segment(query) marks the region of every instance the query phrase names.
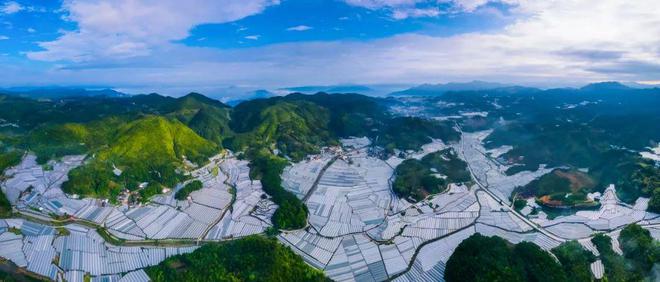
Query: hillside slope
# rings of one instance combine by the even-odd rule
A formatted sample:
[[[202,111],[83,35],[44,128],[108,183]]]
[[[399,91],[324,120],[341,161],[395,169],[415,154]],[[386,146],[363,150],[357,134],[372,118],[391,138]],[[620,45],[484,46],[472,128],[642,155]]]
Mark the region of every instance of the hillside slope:
[[[171,187],[185,178],[178,170],[187,160],[197,164],[203,164],[206,159],[218,151],[218,147],[212,142],[203,138],[179,121],[159,116],[148,116],[118,127],[107,145],[98,149],[84,166],[72,170],[68,181],[63,184],[64,192],[92,196],[107,197],[118,194],[118,188],[123,187],[130,189],[136,189],[138,183],[145,182],[152,182]],[[116,168],[122,171],[119,176],[112,172]]]

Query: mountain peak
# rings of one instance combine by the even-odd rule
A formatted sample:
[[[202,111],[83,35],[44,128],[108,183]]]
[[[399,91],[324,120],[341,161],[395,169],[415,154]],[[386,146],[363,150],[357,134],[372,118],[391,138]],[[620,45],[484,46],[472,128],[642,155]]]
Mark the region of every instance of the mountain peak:
[[[579,89],[585,91],[609,91],[625,90],[629,90],[633,89],[619,82],[615,81],[606,81],[604,82],[591,83]]]
[[[396,96],[435,96],[443,94],[450,91],[469,91],[488,90],[512,86],[513,85],[499,83],[476,80],[466,82],[450,82],[443,84],[442,83],[436,84],[422,84],[405,90],[392,93],[389,95]]]
[[[202,94],[194,92],[192,92],[188,94],[177,99],[183,102],[201,103],[213,105],[219,107],[228,107],[227,105],[217,100],[208,97]]]

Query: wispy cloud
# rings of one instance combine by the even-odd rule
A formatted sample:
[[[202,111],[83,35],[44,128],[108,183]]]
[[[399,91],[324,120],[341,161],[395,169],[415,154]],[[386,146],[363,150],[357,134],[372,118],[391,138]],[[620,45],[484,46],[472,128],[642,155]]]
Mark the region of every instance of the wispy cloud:
[[[262,36],[258,35],[251,35],[243,37],[246,39],[253,40],[257,40]]]
[[[2,35],[0,35],[0,40],[8,40],[9,38],[9,37]]]
[[[399,20],[410,18],[430,17],[434,17],[438,16],[442,12],[437,8],[434,7],[430,8],[404,8],[396,9],[392,11],[392,18]]]
[[[190,28],[203,22],[218,21],[217,15],[208,15],[204,12],[183,12],[170,7],[165,9],[171,16],[158,15],[161,20],[142,21],[153,16],[140,16],[132,13],[136,0],[121,2],[110,1],[110,8],[115,3],[133,3],[125,8],[95,14],[96,9],[70,8],[70,20],[78,23],[80,30],[70,31],[57,40],[40,44],[47,51],[27,53],[31,59],[58,60],[57,66],[42,72],[0,64],[0,84],[32,83],[32,77],[39,76],[44,83],[63,84],[73,81],[78,83],[112,85],[120,87],[158,85],[162,88],[185,89],[191,90],[220,85],[258,85],[262,87],[312,84],[379,83],[414,83],[478,79],[542,85],[554,85],[601,80],[658,81],[660,74],[660,38],[649,34],[660,34],[660,11],[655,0],[642,0],[627,2],[592,0],[520,1],[511,12],[518,18],[501,30],[476,31],[443,37],[409,33],[373,40],[344,40],[283,43],[250,48],[222,49],[185,46],[171,42],[187,36]],[[261,11],[265,5],[223,18],[227,21]],[[480,6],[483,1],[461,1],[463,9]],[[200,13],[196,20],[181,20]],[[245,34],[254,34],[252,40],[260,39],[255,31]],[[255,5],[264,5],[264,1],[257,1]],[[175,18],[176,25],[168,22]]]
[[[311,27],[306,25],[299,25],[297,26],[293,26],[286,29],[288,31],[306,31],[314,28]]]
[[[9,2],[5,2],[0,9],[1,12],[5,14],[13,14],[18,12],[24,9],[24,7],[18,3],[14,1],[7,1]]]

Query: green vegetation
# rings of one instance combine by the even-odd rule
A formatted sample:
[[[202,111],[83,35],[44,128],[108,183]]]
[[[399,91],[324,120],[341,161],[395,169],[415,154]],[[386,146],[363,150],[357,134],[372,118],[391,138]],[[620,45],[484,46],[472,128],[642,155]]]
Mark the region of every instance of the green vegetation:
[[[424,199],[427,195],[439,193],[444,190],[446,186],[445,180],[433,174],[429,168],[425,166],[422,162],[415,159],[407,159],[396,168],[395,173],[396,178],[393,184],[393,190],[398,196],[417,201]]]
[[[146,187],[143,188],[138,191],[139,197],[140,195],[140,202],[145,203],[149,201],[151,197],[161,193],[162,191],[162,187],[159,183],[153,182],[149,182]]]
[[[270,149],[277,149],[284,155],[295,161],[301,160],[306,155],[317,152],[321,146],[338,144],[337,138],[353,136],[364,136],[371,137],[376,145],[385,147],[388,153],[392,153],[394,149],[409,150],[418,150],[423,144],[431,142],[431,138],[441,139],[448,142],[458,140],[459,134],[450,123],[412,117],[396,117],[388,114],[383,101],[371,97],[349,94],[328,94],[321,93],[313,95],[294,94],[283,97],[248,101],[240,104],[233,110],[230,126],[238,135],[225,141],[225,145],[237,151],[252,147],[262,147]]]
[[[19,127],[6,129],[8,134],[2,138],[15,148],[36,153],[39,164],[71,154],[87,154],[85,165],[72,170],[63,186],[65,192],[84,196],[101,197],[116,201],[119,194],[127,188],[130,192],[130,199],[145,202],[166,187],[173,187],[187,179],[182,172],[190,167],[188,161],[198,165],[205,163],[209,156],[218,152],[225,146],[237,152],[243,151],[251,162],[253,179],[260,179],[266,191],[279,206],[273,218],[277,228],[288,229],[306,226],[307,209],[299,199],[282,189],[279,176],[288,159],[297,161],[327,145],[338,145],[338,138],[352,136],[369,136],[391,153],[393,149],[415,149],[435,137],[448,141],[457,140],[458,134],[449,123],[409,117],[396,117],[388,113],[385,107],[386,100],[357,95],[318,94],[314,95],[293,94],[288,96],[247,101],[233,108],[199,94],[192,93],[180,98],[164,97],[156,94],[140,95],[124,98],[84,97],[42,101],[0,95],[0,119],[17,123]],[[146,187],[140,188],[139,183],[148,182]]]
[[[385,147],[387,152],[392,153],[393,149],[408,150],[419,150],[422,145],[429,143],[434,139],[441,139],[446,142],[453,141],[457,141],[460,137],[459,133],[453,128],[453,124],[447,122],[443,122],[415,117],[396,117],[382,121],[384,125],[377,136],[375,144]]]
[[[21,161],[23,154],[23,152],[18,150],[12,150],[2,153],[0,153],[0,174],[2,174],[7,168],[12,167],[18,165]]]
[[[11,204],[4,193],[5,192],[0,191],[0,218],[6,218],[11,217],[12,212],[12,208]]]
[[[7,168],[18,165],[22,158],[23,152],[16,150],[10,150],[0,154],[0,175],[2,175]],[[12,209],[11,204],[4,193],[0,190],[0,218],[5,218],[10,217],[12,213]]]
[[[611,238],[604,234],[598,234],[592,238],[592,242],[596,246],[598,250],[605,269],[605,274],[607,281],[654,281],[654,273],[653,269],[660,259],[660,242],[652,238],[649,231],[636,224],[630,224],[623,229],[620,234],[619,239],[620,246],[623,251],[623,256],[618,255],[613,251]]]
[[[640,273],[649,273],[660,260],[660,241],[654,240],[649,231],[636,224],[632,224],[625,227],[621,232],[619,238],[619,243],[627,262],[629,261],[633,272]]]
[[[592,207],[597,205],[598,203],[588,200],[586,195],[594,189],[595,185],[594,181],[586,174],[576,170],[556,169],[552,173],[546,174],[539,178],[534,180],[523,187],[519,187],[514,191],[523,197],[529,197],[536,196],[538,201],[543,204],[550,207]]]
[[[157,265],[146,269],[147,274],[155,281],[329,281],[320,270],[315,269],[303,262],[303,260],[288,248],[283,246],[273,239],[260,236],[251,236],[245,238],[222,243],[209,243],[190,254],[180,255],[169,258]]]
[[[18,269],[12,262],[5,261],[0,263],[5,264],[12,264],[6,267],[12,270],[11,272],[7,272],[3,269],[4,267],[0,268],[0,281],[5,282],[36,282],[49,281],[45,279],[39,279],[29,275],[22,273],[22,270]]]
[[[437,110],[444,114],[459,114],[466,111],[485,111],[489,113],[477,126],[470,125],[472,119],[459,119],[459,123],[464,130],[477,130],[493,128],[494,130],[484,141],[487,148],[496,148],[507,144],[514,148],[499,157],[499,161],[513,166],[506,172],[510,174],[524,170],[535,170],[542,164],[552,167],[567,167],[572,170],[583,169],[593,182],[594,187],[585,190],[602,192],[608,185],[615,184],[619,198],[631,204],[640,196],[652,196],[654,189],[644,191],[644,183],[648,184],[653,175],[659,175],[656,169],[642,165],[649,162],[640,157],[637,152],[649,146],[654,147],[660,139],[660,132],[657,128],[660,118],[654,106],[660,104],[660,96],[656,90],[621,89],[611,92],[562,89],[545,90],[518,88],[505,91],[475,91],[448,93],[439,98],[424,100],[425,105],[436,103],[454,105]]]
[[[651,198],[648,205],[648,210],[656,213],[660,213],[660,168],[653,161],[647,160],[643,160],[639,162],[639,169],[632,175],[633,182],[636,186],[641,187],[641,191],[642,195],[647,196]]]
[[[319,146],[335,142],[327,128],[329,121],[329,114],[328,110],[309,102],[299,101],[281,102],[270,105],[260,105],[273,102],[268,100],[249,102],[245,105],[241,104],[237,107],[232,119],[235,130],[240,133],[231,140],[230,147],[240,150],[259,147],[268,148],[276,147],[283,155],[288,156],[297,161],[303,159],[306,155],[318,152]]]
[[[521,265],[525,274],[523,279],[526,281],[566,281],[571,274],[563,271],[562,266],[558,263],[545,251],[539,248],[536,244],[528,242],[521,242],[514,247],[513,253],[518,265]]]
[[[586,250],[576,241],[568,241],[553,249],[552,248],[552,253],[556,256],[563,268],[567,278],[567,281],[582,282],[592,281],[592,276],[590,268],[590,264],[596,260],[595,256],[590,252]]]
[[[272,155],[267,150],[263,149],[253,153],[252,160],[250,164],[251,171],[250,171],[252,179],[260,179],[262,184],[263,190],[271,196],[273,201],[279,206],[272,217],[272,221],[275,227],[279,229],[299,229],[305,227],[307,223],[308,210],[304,203],[293,194],[282,187],[282,181],[280,176],[287,163],[285,159]]]
[[[601,233],[599,233],[590,240],[596,247],[600,254],[600,258],[603,264],[605,272],[605,275],[608,281],[641,281],[642,277],[640,273],[632,272],[628,272],[624,258],[616,254],[612,249],[612,243],[610,237]]]
[[[500,237],[487,237],[477,233],[460,243],[448,261],[445,272],[445,278],[447,282],[463,281],[567,281],[566,275],[559,264],[547,253],[533,243],[523,242],[512,246]]]
[[[86,164],[71,171],[68,180],[62,187],[65,192],[98,197],[113,197],[119,193],[119,188],[124,187],[133,190],[137,189],[137,184],[144,181],[172,187],[186,178],[177,169],[186,164],[182,161],[189,160],[198,164],[203,164],[207,158],[218,152],[218,146],[198,135],[179,121],[157,116],[148,116],[121,126],[115,130],[114,136],[107,145],[100,148]],[[121,175],[115,175],[113,172],[114,166],[122,170]],[[159,187],[151,186],[150,192],[160,193]],[[153,193],[144,192],[148,197]]]
[[[393,184],[394,191],[398,196],[417,201],[424,199],[426,196],[444,191],[449,183],[461,183],[470,181],[471,177],[465,162],[460,159],[452,149],[447,149],[429,154],[420,160],[414,159],[407,159],[396,168],[395,173],[396,178]]]
[[[63,227],[56,227],[57,235],[60,236],[66,236],[70,235],[70,231],[67,229]]]
[[[198,180],[194,180],[188,183],[175,194],[175,199],[179,200],[183,200],[187,198],[189,194],[195,191],[202,189],[203,185],[204,184],[200,181]]]

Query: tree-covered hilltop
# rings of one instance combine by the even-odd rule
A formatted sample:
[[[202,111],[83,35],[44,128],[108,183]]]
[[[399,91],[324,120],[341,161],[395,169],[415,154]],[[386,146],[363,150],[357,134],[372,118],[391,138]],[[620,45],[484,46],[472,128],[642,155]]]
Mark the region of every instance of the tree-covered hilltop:
[[[212,154],[225,147],[241,153],[251,162],[253,179],[261,179],[265,190],[279,206],[273,218],[276,227],[287,229],[300,228],[306,225],[307,209],[301,201],[281,187],[280,173],[289,160],[298,161],[328,145],[338,145],[339,138],[353,136],[367,136],[390,153],[395,149],[405,150],[416,149],[435,138],[449,141],[458,140],[458,133],[451,123],[411,117],[397,117],[387,111],[387,100],[352,94],[329,94],[321,93],[313,95],[293,94],[282,97],[246,101],[233,108],[195,92],[179,98],[166,97],[154,94],[125,97],[80,97],[38,101],[12,96],[0,96],[0,118],[17,126],[0,128],[0,137],[6,137],[19,152],[28,151],[35,153],[39,163],[73,154],[84,154],[88,156],[85,164],[71,171],[68,180],[63,186],[65,192],[89,196],[115,198],[122,189],[136,190],[142,201],[161,191],[163,186],[170,187],[186,179],[181,172],[187,161],[200,165]]]
[[[190,254],[179,255],[171,257],[157,265],[150,267],[145,270],[153,281],[330,281],[321,271],[313,268],[305,263],[301,257],[292,252],[289,248],[279,244],[276,240],[256,235],[222,243],[212,243],[206,244]]]
[[[636,224],[632,224],[625,227],[621,232],[619,238],[619,245],[623,252],[623,256],[619,255],[612,250],[612,238],[602,233],[596,235],[591,240],[598,250],[605,269],[605,275],[608,281],[654,281],[659,278],[653,269],[657,265],[660,260],[660,241],[653,239],[649,231]]]
[[[321,146],[336,142],[332,135],[328,130],[329,116],[328,110],[310,102],[300,101],[289,101],[277,102],[270,105],[269,100],[259,100],[240,104],[236,108],[232,117],[232,125],[237,135],[231,139],[228,146],[237,150],[244,150],[250,148],[259,148],[278,149],[283,155],[288,156],[295,160],[300,160],[309,154],[317,153]]]
[[[396,148],[401,150],[418,149],[433,138],[449,141],[457,140],[459,135],[450,124],[425,119],[409,117],[396,117],[388,113],[383,100],[354,94],[330,94],[320,93],[313,95],[292,94],[287,96],[247,101],[236,106],[232,112],[230,126],[235,135],[224,140],[225,147],[238,151],[245,151],[245,156],[251,161],[252,177],[261,180],[265,190],[279,207],[273,217],[273,223],[279,229],[295,229],[304,227],[307,223],[307,208],[295,195],[283,189],[280,176],[287,163],[285,157],[297,162],[310,154],[317,153],[322,146],[339,144],[338,139],[342,137],[357,136],[370,136],[375,144],[388,148],[390,153]],[[277,156],[273,154],[276,148],[279,153]]]
[[[476,281],[546,281],[550,282],[559,281],[567,281],[568,276],[557,261],[548,253],[532,243],[524,242],[514,245],[497,236],[489,237],[476,233],[460,243],[447,262],[444,279],[449,282],[459,281],[463,282]],[[589,280],[571,280],[575,281],[591,281]]]
[[[587,282],[593,280],[590,266],[596,259],[594,255],[589,251],[585,250],[577,241],[569,241],[563,243],[559,246],[551,250],[561,264],[567,279],[566,281],[577,282]]]
[[[272,200],[279,206],[273,215],[271,220],[276,229],[299,229],[305,227],[307,223],[308,210],[304,203],[292,193],[283,188],[282,183],[281,175],[288,162],[286,159],[274,155],[264,148],[260,150],[253,150],[249,151],[251,161],[250,164],[250,173],[251,178],[260,180],[264,191],[270,195]]]
[[[587,174],[577,170],[557,169],[550,173],[546,174],[524,186],[516,188],[514,193],[519,197],[527,198],[536,196],[539,203],[551,207],[566,207],[585,208],[597,206],[597,202],[587,199],[587,193],[593,192],[595,187],[594,180]]]
[[[654,194],[655,186],[649,184],[660,175],[660,168],[649,164],[649,160],[642,158],[638,152],[650,147],[655,147],[660,139],[660,117],[657,110],[660,105],[660,89],[613,88],[555,89],[544,90],[520,87],[510,87],[499,89],[471,91],[449,92],[439,97],[425,99],[414,105],[426,110],[421,110],[421,114],[432,115],[459,116],[456,120],[464,131],[494,129],[484,141],[487,150],[506,145],[513,148],[498,157],[498,161],[511,165],[507,173],[511,174],[524,170],[535,170],[542,164],[552,167],[563,167],[584,172],[593,183],[593,187],[584,192],[603,191],[610,184],[616,185],[618,197],[629,204],[641,196],[656,198],[652,203],[660,203],[660,191]],[[465,116],[464,113],[480,113],[476,115]],[[648,208],[659,206],[655,204]]]
[[[471,181],[471,176],[467,168],[467,164],[461,160],[453,149],[449,148],[426,155],[421,160],[413,159],[407,159],[395,168],[395,180],[393,184],[393,191],[400,197],[417,201],[424,199],[426,196],[444,191],[449,183],[462,183]]]
[[[201,137],[179,121],[160,116],[148,116],[120,126],[111,133],[107,144],[92,152],[90,159],[82,166],[74,169],[70,172],[68,181],[63,184],[62,189],[68,193],[99,197],[110,197],[115,196],[120,192],[120,188],[136,189],[141,182],[154,182],[171,188],[186,178],[177,169],[185,165],[184,160],[200,165],[204,164],[208,158],[218,152],[218,147],[212,142]],[[116,169],[120,170],[119,175],[115,174]]]
[[[605,267],[605,281],[656,281],[657,277],[653,270],[660,260],[660,241],[652,239],[649,231],[636,224],[630,224],[621,231],[619,238],[619,243],[623,253],[623,257],[613,252],[611,238],[603,234],[597,234],[591,239],[601,255],[597,257],[576,241],[568,241],[551,250],[553,257],[533,243],[523,242],[516,244],[512,244],[497,236],[489,237],[477,233],[460,243],[447,262],[445,273],[445,278],[448,282],[459,281],[554,281],[589,282],[594,280],[589,266],[599,258]]]
[[[175,199],[180,200],[184,200],[193,192],[199,190],[203,188],[203,183],[198,180],[194,180],[188,183],[178,191],[177,191],[175,195]]]
[[[67,98],[50,101],[40,101],[11,96],[0,96],[0,120],[14,125],[1,128],[0,134],[7,145],[20,152],[29,151],[37,155],[37,160],[40,164],[66,155],[79,154],[89,155],[86,164],[69,172],[69,180],[63,187],[66,192],[90,196],[107,197],[113,199],[124,187],[134,191],[140,182],[149,182],[148,189],[142,189],[139,194],[145,198],[161,192],[161,185],[171,187],[184,179],[180,169],[184,167],[185,160],[198,164],[204,163],[208,157],[218,152],[223,138],[232,134],[229,128],[230,108],[222,103],[199,94],[194,93],[178,98],[167,97],[154,94],[125,97],[87,97]],[[115,175],[116,169],[122,171],[120,175]]]
[[[660,279],[656,269],[660,260],[660,241],[655,239],[651,236],[650,231],[636,224],[632,224],[625,227],[621,232],[618,239],[621,248],[626,261],[630,263],[626,266],[634,272],[642,273],[644,275],[655,275],[655,280]]]
[[[431,142],[431,138],[441,139],[448,142],[458,140],[459,134],[453,127],[452,123],[413,117],[400,117],[390,114],[386,109],[386,100],[354,94],[330,94],[321,93],[313,95],[293,94],[286,96],[248,101],[237,105],[232,113],[231,128],[237,133],[236,137],[226,141],[227,147],[238,149],[259,146],[279,150],[283,155],[297,161],[308,154],[317,152],[320,146],[338,144],[338,139],[353,136],[366,136],[371,138],[375,144],[386,148],[392,154],[393,149],[408,150],[417,150],[424,144]]]

